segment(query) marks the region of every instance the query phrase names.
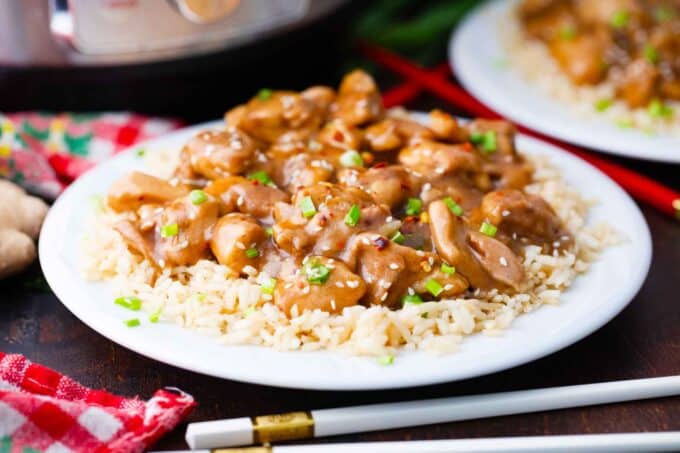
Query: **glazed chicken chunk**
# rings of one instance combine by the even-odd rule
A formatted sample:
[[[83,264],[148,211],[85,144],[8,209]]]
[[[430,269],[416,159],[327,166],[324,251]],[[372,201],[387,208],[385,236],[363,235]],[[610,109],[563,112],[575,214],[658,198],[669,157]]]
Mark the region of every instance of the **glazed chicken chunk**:
[[[433,302],[468,296],[481,291],[520,292],[528,285],[522,260],[527,245],[540,245],[547,253],[562,254],[573,246],[572,236],[548,202],[523,190],[533,179],[533,168],[515,148],[515,127],[506,121],[474,120],[463,124],[444,111],[432,111],[427,126],[398,111],[383,112],[380,94],[372,78],[359,69],[345,76],[338,90],[318,85],[301,92],[261,90],[252,100],[227,112],[224,128],[197,133],[183,148],[172,182],[135,171],[112,185],[107,203],[118,218],[114,228],[138,260],[147,260],[158,274],[168,268],[193,265],[208,259],[229,269],[226,275],[259,285],[262,295],[259,303],[272,303],[284,314],[292,317],[316,310],[340,315],[347,307],[379,305],[397,310],[409,303]],[[547,0],[534,6],[542,12]]]

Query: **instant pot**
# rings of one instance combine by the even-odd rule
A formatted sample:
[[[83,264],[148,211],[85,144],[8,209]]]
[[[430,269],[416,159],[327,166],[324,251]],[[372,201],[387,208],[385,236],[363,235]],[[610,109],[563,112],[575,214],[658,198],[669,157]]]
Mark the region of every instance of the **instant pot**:
[[[0,4],[0,111],[36,109],[49,110],[134,110],[153,114],[179,116],[191,120],[213,118],[220,115],[230,104],[241,102],[262,86],[298,88],[312,80],[334,83],[335,74],[339,72],[337,54],[344,45],[342,35],[338,30],[352,11],[347,0],[3,0]]]

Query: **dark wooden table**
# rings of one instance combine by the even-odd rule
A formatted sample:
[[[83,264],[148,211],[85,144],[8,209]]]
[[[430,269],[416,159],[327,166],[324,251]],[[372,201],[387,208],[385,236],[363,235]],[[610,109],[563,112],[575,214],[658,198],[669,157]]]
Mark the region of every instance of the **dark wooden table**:
[[[71,314],[46,287],[37,264],[22,275],[0,282],[0,299],[4,313],[0,320],[0,350],[24,354],[32,360],[66,373],[86,385],[130,396],[148,397],[157,389],[164,386],[176,386],[192,393],[200,404],[189,420],[195,421],[297,410],[459,395],[680,374],[680,224],[645,206],[641,206],[651,229],[654,245],[654,257],[650,273],[641,291],[624,311],[606,326],[583,340],[550,356],[526,365],[488,376],[440,385],[400,390],[361,392],[317,392],[274,388],[222,380],[179,369],[141,356],[115,344],[88,328]],[[667,398],[580,409],[573,409],[337,437],[317,442],[405,440],[500,436],[652,431],[680,429],[680,398]],[[625,163],[679,189],[678,167],[627,161]],[[157,444],[157,450],[186,448],[183,440],[185,429],[184,424]],[[430,98],[422,98],[409,107],[424,109],[446,105]]]

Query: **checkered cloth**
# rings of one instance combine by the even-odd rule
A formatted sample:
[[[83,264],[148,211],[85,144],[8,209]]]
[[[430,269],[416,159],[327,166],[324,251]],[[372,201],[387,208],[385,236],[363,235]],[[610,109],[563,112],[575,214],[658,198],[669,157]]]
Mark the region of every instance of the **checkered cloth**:
[[[145,402],[136,398],[128,399],[100,390],[90,389],[55,371],[31,362],[21,355],[0,353],[0,453],[25,453],[37,451],[48,453],[87,452],[142,452],[168,431],[172,430],[196,405],[191,396],[177,389],[169,388],[157,391],[151,399]]]
[[[33,112],[0,114],[0,176],[11,180],[31,191],[48,198],[56,198],[66,185],[97,163],[128,147],[145,140],[164,134],[181,126],[178,120],[153,118],[125,112],[86,114],[65,113],[53,114]]]

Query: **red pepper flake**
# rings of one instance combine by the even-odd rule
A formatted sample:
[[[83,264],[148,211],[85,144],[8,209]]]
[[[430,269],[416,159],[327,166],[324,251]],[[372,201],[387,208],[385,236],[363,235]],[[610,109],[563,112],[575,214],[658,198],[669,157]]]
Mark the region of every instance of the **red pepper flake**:
[[[385,249],[389,244],[389,240],[382,236],[380,236],[373,240],[375,246],[379,251]]]
[[[383,161],[381,162],[379,162],[371,167],[371,169],[378,169],[386,167],[388,164],[387,162]]]
[[[470,142],[466,142],[461,145],[464,151],[471,152],[475,149],[474,148],[473,146]]]
[[[404,183],[400,183],[400,187],[405,191],[410,191],[410,186]]]
[[[345,136],[344,138],[344,134],[340,131],[336,131],[333,136],[334,140],[338,141],[339,142],[344,142]]]

